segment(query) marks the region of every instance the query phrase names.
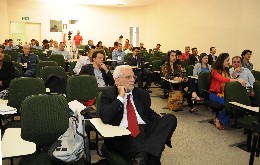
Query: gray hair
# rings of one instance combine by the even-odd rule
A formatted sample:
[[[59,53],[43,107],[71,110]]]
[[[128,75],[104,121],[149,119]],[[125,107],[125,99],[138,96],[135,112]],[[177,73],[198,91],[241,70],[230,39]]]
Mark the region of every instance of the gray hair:
[[[29,44],[25,44],[23,47],[23,48],[28,47],[30,48],[30,45]]]
[[[132,71],[132,67],[128,65],[120,65],[116,67],[113,73],[113,78],[115,79],[121,77],[122,77],[122,69],[131,69]]]

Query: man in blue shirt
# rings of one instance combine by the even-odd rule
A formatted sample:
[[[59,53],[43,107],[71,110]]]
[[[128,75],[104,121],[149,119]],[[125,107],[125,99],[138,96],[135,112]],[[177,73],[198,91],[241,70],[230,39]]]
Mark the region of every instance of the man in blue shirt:
[[[116,60],[118,65],[123,65],[124,63],[124,59],[126,54],[125,53],[122,49],[122,45],[123,44],[119,43],[117,49],[114,49],[113,53],[112,51],[112,60]]]
[[[249,69],[247,68],[242,67],[242,58],[238,56],[236,56],[232,58],[232,68],[229,69],[229,71],[232,79],[233,78],[237,78],[242,79],[246,81],[246,87],[248,90],[253,88],[253,85],[255,81],[255,79],[253,75]]]
[[[19,49],[19,47],[15,45],[13,45],[13,40],[11,39],[8,40],[9,45],[5,47],[4,51],[9,50]]]
[[[34,77],[36,75],[36,71],[37,65],[39,62],[38,56],[34,54],[30,53],[30,45],[24,45],[23,48],[24,53],[19,55],[17,59],[17,62],[21,63],[25,69],[24,76],[27,77]]]
[[[51,54],[53,55],[54,54],[58,54],[63,55],[66,62],[71,62],[71,59],[72,61],[70,54],[69,56],[69,52],[65,49],[65,43],[61,42],[59,46],[59,49],[54,49]]]

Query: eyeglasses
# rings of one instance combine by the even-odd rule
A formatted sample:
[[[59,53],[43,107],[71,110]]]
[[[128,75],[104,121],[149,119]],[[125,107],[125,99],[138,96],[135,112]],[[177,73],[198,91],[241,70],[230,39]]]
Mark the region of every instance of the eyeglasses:
[[[233,63],[240,63],[240,61],[233,61]]]
[[[128,75],[130,76],[122,77],[118,77],[121,78],[126,78],[128,80],[133,79],[131,78],[136,79],[137,79],[137,76],[133,75],[134,76]]]

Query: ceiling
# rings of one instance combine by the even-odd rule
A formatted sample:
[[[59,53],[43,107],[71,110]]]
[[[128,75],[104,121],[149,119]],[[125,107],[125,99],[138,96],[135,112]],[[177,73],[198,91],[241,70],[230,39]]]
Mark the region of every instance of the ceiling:
[[[75,4],[85,5],[98,6],[116,7],[133,7],[144,6],[149,5],[158,1],[160,0],[28,0],[31,1],[37,1],[49,3],[53,3],[53,1],[58,2],[56,1],[60,1],[60,3]]]

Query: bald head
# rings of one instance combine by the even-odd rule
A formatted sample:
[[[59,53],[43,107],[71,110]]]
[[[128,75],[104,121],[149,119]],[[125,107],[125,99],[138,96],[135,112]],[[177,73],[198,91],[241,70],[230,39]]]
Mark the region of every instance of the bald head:
[[[24,54],[27,55],[29,54],[30,49],[30,45],[26,44],[23,46],[23,48]]]

